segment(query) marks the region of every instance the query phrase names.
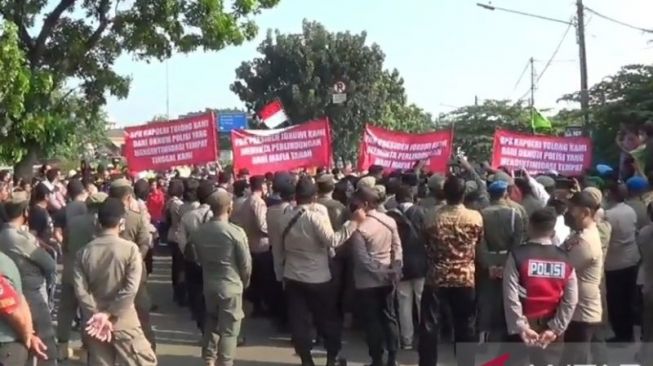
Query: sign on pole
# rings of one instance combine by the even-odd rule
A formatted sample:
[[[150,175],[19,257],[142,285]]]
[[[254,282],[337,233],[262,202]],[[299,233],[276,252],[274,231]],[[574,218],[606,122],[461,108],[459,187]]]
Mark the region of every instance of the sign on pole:
[[[345,102],[346,102],[347,98],[346,89],[346,85],[343,81],[339,81],[334,84],[333,89],[332,102],[335,104],[341,104]]]
[[[219,132],[229,132],[234,129],[243,129],[247,128],[247,114],[244,112],[231,112],[229,113],[218,113],[216,122],[217,122]]]
[[[564,134],[565,137],[579,137],[583,136],[583,127],[579,126],[568,126],[570,127],[566,127]]]

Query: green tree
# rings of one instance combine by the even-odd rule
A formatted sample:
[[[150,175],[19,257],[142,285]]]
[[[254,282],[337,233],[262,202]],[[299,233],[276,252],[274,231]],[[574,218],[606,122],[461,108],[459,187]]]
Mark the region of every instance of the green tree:
[[[41,0],[9,0],[0,2],[0,21],[14,23],[16,28],[14,40],[22,54],[14,50],[18,58],[13,62],[21,64],[22,82],[15,87],[28,89],[24,97],[22,110],[12,112],[3,144],[8,143],[19,151],[12,152],[7,148],[0,149],[0,157],[14,162],[25,171],[38,156],[46,155],[61,145],[71,143],[69,136],[77,130],[80,120],[94,123],[93,129],[103,131],[103,120],[95,118],[109,95],[124,99],[129,91],[130,79],[114,71],[114,64],[119,56],[127,52],[140,60],[164,60],[174,52],[187,53],[199,49],[206,51],[219,50],[229,45],[238,45],[253,38],[258,31],[250,16],[276,5],[279,0],[234,0],[227,5],[219,0],[188,1],[182,0],[137,0],[126,2],[119,0],[101,0],[91,1],[59,0],[52,2]],[[53,110],[65,108],[78,103],[67,101],[79,97],[86,104],[85,108],[58,112],[52,117]],[[89,112],[90,116],[79,117],[80,112]],[[67,131],[62,136],[51,131]]]
[[[479,162],[491,160],[491,155],[494,133],[496,129],[505,129],[518,132],[530,132],[530,109],[521,102],[514,103],[508,100],[485,100],[482,104],[463,106],[442,116],[439,123],[452,127],[454,131],[454,142],[466,155],[469,159]]]
[[[347,32],[331,33],[320,23],[304,21],[301,34],[282,34],[278,31],[269,31],[266,38],[258,48],[261,56],[244,63],[236,70],[237,79],[230,87],[252,112],[259,111],[262,106],[277,98],[281,100],[291,123],[300,123],[316,118],[327,116],[331,121],[334,138],[334,150],[337,157],[349,160],[355,159],[361,133],[365,122],[403,131],[420,131],[434,127],[432,118],[414,105],[407,106],[403,81],[397,70],[389,71],[383,68],[385,56],[378,44],[366,45],[366,33],[354,34]],[[347,102],[340,104],[332,104],[333,86],[340,81],[346,84]]]
[[[600,82],[592,86],[589,91],[590,99],[591,132],[594,145],[594,160],[615,163],[620,155],[614,140],[619,129],[625,126],[636,127],[648,121],[653,121],[653,65],[628,65],[623,67],[614,75],[606,77]],[[563,111],[574,120],[582,121],[582,115],[579,110]],[[581,95],[577,92],[562,97],[563,101],[579,102]]]

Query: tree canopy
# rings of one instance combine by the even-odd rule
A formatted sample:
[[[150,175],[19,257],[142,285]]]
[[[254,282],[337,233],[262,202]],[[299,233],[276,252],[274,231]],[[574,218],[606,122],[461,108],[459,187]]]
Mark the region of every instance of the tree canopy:
[[[114,64],[119,56],[127,52],[140,60],[164,60],[174,52],[185,53],[197,50],[219,50],[229,45],[238,45],[253,38],[258,31],[250,16],[276,5],[279,0],[233,0],[229,6],[218,0],[189,1],[181,0],[136,0],[129,2],[118,0],[77,1],[73,0],[58,0],[53,3],[41,0],[13,0],[0,2],[0,19],[3,29],[1,62],[11,66],[11,74],[0,76],[0,90],[18,90],[11,100],[1,99],[2,107],[12,106],[3,116],[6,129],[1,142],[0,157],[10,161],[19,160],[28,165],[25,159],[32,160],[37,156],[47,155],[59,147],[74,142],[73,136],[80,123],[91,123],[92,130],[103,130],[104,122],[98,113],[109,95],[121,98],[128,96],[130,79],[114,71]]]
[[[304,21],[302,32],[297,34],[285,34],[269,31],[266,38],[258,47],[261,56],[242,64],[236,71],[237,77],[231,88],[252,112],[257,112],[264,105],[277,98],[281,100],[291,123],[300,123],[313,119],[326,116],[331,120],[334,138],[334,151],[337,158],[354,160],[363,126],[368,123],[405,131],[423,131],[434,127],[432,117],[413,105],[408,105],[402,78],[397,70],[386,70],[383,65],[385,56],[378,44],[367,44],[367,33],[355,34],[348,32],[333,33],[317,22]],[[346,84],[347,101],[341,104],[332,104],[333,87],[338,81]]]
[[[653,65],[642,65],[638,64],[624,66],[614,75],[606,77],[600,82],[591,87],[589,91],[590,99],[591,130],[595,150],[594,154],[595,160],[616,163],[619,153],[618,148],[614,142],[617,133],[622,127],[635,128],[649,121],[653,121]],[[563,96],[561,100],[577,102],[581,99],[577,92]],[[579,120],[581,116],[579,109],[561,112]]]

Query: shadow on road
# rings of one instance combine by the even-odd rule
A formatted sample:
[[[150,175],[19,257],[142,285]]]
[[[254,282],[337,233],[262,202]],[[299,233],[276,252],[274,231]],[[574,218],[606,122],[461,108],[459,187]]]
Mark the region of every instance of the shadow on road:
[[[188,357],[167,355],[163,355],[165,356],[160,356],[158,360],[160,365],[181,365],[188,364]],[[297,365],[297,362],[294,363],[272,362],[254,361],[240,360],[236,360],[234,364],[240,366],[260,366],[283,365]]]

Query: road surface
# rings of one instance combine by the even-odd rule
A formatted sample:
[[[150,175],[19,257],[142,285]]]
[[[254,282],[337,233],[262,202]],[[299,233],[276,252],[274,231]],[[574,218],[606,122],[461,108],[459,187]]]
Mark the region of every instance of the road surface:
[[[151,316],[157,340],[157,354],[160,366],[187,366],[202,365],[199,343],[201,336],[190,317],[187,308],[181,308],[173,303],[170,276],[170,269],[171,261],[169,256],[155,256],[154,271],[147,280],[153,303],[159,307]],[[279,334],[274,328],[270,322],[264,319],[245,319],[244,326],[247,343],[238,349],[235,365],[240,366],[254,366],[299,365],[299,359],[294,354],[288,334]],[[348,365],[358,366],[370,363],[363,337],[360,333],[346,332],[343,347],[343,354],[348,360]],[[400,361],[402,366],[411,366],[417,364],[416,351],[406,351],[401,354]],[[314,354],[317,365],[323,365],[325,353],[320,347],[316,347]],[[79,361],[67,361],[64,365],[80,365]],[[78,340],[72,343],[73,347],[78,348],[80,344]],[[74,333],[74,337],[78,338],[78,334]]]

